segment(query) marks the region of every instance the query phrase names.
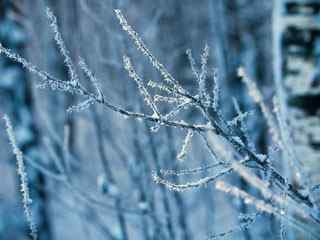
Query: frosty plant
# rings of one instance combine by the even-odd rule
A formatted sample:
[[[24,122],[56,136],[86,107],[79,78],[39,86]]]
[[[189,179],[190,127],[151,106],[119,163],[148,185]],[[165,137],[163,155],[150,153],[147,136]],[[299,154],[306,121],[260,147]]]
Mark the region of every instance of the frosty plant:
[[[30,193],[28,183],[27,173],[25,169],[24,159],[22,151],[18,148],[16,140],[14,133],[13,127],[9,118],[7,115],[4,115],[3,120],[5,121],[6,131],[15,156],[16,158],[17,168],[17,172],[19,176],[20,180],[20,189],[22,196],[22,200],[24,211],[30,230],[30,234],[34,240],[38,239],[37,238],[37,227],[34,221],[31,209],[32,198],[31,200]]]
[[[237,230],[241,230],[249,226],[261,212],[272,214],[299,230],[307,233],[315,239],[320,239],[320,220],[318,215],[319,209],[314,200],[313,193],[314,186],[309,186],[305,180],[300,161],[296,158],[290,142],[286,120],[282,113],[281,104],[276,104],[276,116],[263,101],[263,97],[256,85],[246,74],[243,68],[239,68],[239,76],[247,86],[249,94],[260,107],[269,127],[273,142],[272,148],[282,153],[283,161],[288,161],[291,170],[301,190],[297,190],[289,180],[275,168],[271,156],[257,154],[249,138],[246,126],[246,119],[251,115],[247,112],[242,112],[236,100],[233,101],[237,115],[234,119],[226,120],[220,111],[218,78],[215,70],[208,68],[209,46],[206,44],[202,52],[200,65],[198,67],[190,49],[186,53],[190,63],[190,67],[198,87],[198,92],[194,96],[179,83],[163,64],[159,62],[136,32],[129,24],[120,10],[114,10],[121,26],[136,47],[160,75],[163,81],[158,82],[152,81],[146,82],[137,72],[129,56],[123,56],[124,67],[130,77],[135,83],[139,92],[152,114],[128,111],[124,107],[118,106],[109,101],[103,94],[98,81],[83,59],[79,63],[80,68],[89,81],[93,84],[95,90],[93,93],[82,85],[78,76],[71,58],[58,29],[57,20],[48,8],[47,15],[54,34],[54,38],[64,59],[68,70],[69,80],[61,80],[42,70],[10,50],[0,45],[0,52],[4,55],[17,62],[31,72],[39,76],[40,80],[38,87],[66,92],[80,96],[83,100],[78,104],[70,107],[67,112],[75,112],[84,110],[94,104],[101,104],[108,110],[116,112],[123,117],[151,122],[153,125],[150,130],[155,132],[162,127],[175,127],[185,132],[185,139],[181,140],[180,151],[177,156],[177,160],[183,161],[188,154],[194,135],[199,135],[206,145],[214,162],[210,165],[192,169],[176,170],[163,169],[152,174],[154,182],[165,186],[171,191],[186,191],[215,183],[216,189],[225,192],[243,200],[245,204],[256,206],[257,214],[243,217],[244,223],[242,227],[212,236],[211,238],[220,237]],[[263,199],[259,199],[236,187],[224,182],[219,178],[234,172],[239,175],[260,192]],[[218,169],[217,173],[190,182],[178,183],[169,179],[171,175],[176,176],[203,173],[209,170]],[[198,109],[202,119],[201,124],[186,121],[179,118],[179,113],[192,108]],[[162,112],[159,107],[163,104],[170,105],[170,111]],[[208,81],[213,81],[213,93],[208,90]],[[150,94],[152,89],[157,94]],[[90,202],[90,198],[85,198]]]

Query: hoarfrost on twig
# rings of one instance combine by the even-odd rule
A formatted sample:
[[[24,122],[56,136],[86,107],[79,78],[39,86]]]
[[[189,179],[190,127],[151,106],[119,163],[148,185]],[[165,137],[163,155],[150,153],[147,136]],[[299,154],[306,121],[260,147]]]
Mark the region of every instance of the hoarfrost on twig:
[[[6,115],[4,115],[3,119],[5,122],[7,135],[9,139],[13,152],[16,158],[17,167],[17,171],[20,178],[20,190],[22,194],[22,199],[24,211],[30,230],[30,234],[34,240],[38,239],[37,238],[37,227],[34,221],[32,212],[31,208],[32,200],[30,196],[30,193],[28,183],[28,176],[25,167],[23,154],[21,150],[19,148],[17,144],[16,139],[10,118]]]

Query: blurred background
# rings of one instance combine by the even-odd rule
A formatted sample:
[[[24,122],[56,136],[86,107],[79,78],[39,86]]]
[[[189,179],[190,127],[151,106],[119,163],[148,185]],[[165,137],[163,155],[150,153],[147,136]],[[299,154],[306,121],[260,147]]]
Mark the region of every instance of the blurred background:
[[[186,53],[187,48],[191,49],[196,60],[200,65],[200,55],[206,43],[210,46],[209,70],[218,72],[221,97],[221,110],[228,120],[236,115],[231,98],[237,98],[243,111],[253,110],[254,114],[248,119],[247,128],[258,152],[267,153],[269,140],[267,127],[257,106],[255,106],[237,75],[238,66],[243,66],[262,92],[267,104],[271,104],[273,95],[280,90],[285,93],[297,152],[307,160],[305,166],[315,182],[319,180],[320,125],[319,120],[320,98],[318,69],[320,52],[319,38],[320,26],[319,19],[320,1],[293,1],[247,0],[160,1],[134,0],[0,0],[0,43],[20,54],[40,68],[61,79],[68,79],[67,68],[55,42],[45,11],[48,5],[57,17],[59,29],[75,63],[82,57],[99,80],[106,98],[116,104],[133,111],[149,113],[135,84],[128,76],[122,65],[122,57],[124,53],[131,57],[137,71],[145,81],[161,79],[159,75],[133,45],[121,28],[113,10],[119,8],[151,50],[181,84],[191,92],[195,92],[196,82],[192,74]],[[7,113],[12,119],[19,145],[27,158],[26,162],[36,222],[39,227],[39,240],[72,239],[185,239],[206,239],[210,234],[223,232],[240,226],[239,215],[255,213],[254,209],[215,190],[213,186],[180,193],[171,191],[152,182],[152,171],[162,169],[175,169],[202,166],[210,163],[212,159],[200,138],[194,137],[191,152],[183,163],[175,161],[185,134],[181,130],[162,127],[156,134],[150,131],[151,124],[127,119],[96,105],[79,113],[68,114],[65,109],[82,99],[78,96],[50,90],[36,88],[39,79],[8,58],[0,55],[0,114]],[[5,133],[4,124],[0,125],[0,240],[28,239],[28,227],[23,213],[15,160]],[[279,221],[268,215],[259,216],[251,228],[228,235],[225,239],[279,239]],[[38,164],[47,168],[54,173],[59,173],[59,164],[67,162],[68,182],[57,175],[51,176],[40,171]],[[188,111],[179,117],[194,122],[203,123],[200,114],[195,111]],[[236,176],[228,176],[227,180],[250,192],[246,183]],[[285,164],[278,163],[279,169],[289,176]],[[79,71],[83,84],[89,87],[89,83]],[[185,182],[186,178],[175,177],[174,181]],[[214,173],[205,171],[199,176],[203,177]]]

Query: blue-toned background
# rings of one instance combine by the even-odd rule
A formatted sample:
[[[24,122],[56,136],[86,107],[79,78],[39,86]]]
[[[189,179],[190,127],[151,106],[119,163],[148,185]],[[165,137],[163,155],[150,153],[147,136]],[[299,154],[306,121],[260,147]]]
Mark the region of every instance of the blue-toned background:
[[[290,112],[288,119],[292,126],[292,137],[296,151],[314,184],[319,183],[320,157],[320,122],[319,118],[320,100],[320,79],[318,75],[320,42],[319,1],[290,1],[278,0],[278,7],[269,0],[206,0],[202,1],[136,0],[25,0],[0,0],[0,41],[2,45],[21,55],[40,68],[60,79],[68,79],[68,73],[46,16],[46,7],[49,6],[56,16],[59,28],[71,57],[77,63],[82,56],[98,79],[106,99],[131,111],[150,113],[135,83],[129,77],[122,63],[123,53],[130,56],[137,72],[146,83],[150,80],[160,81],[160,75],[137,49],[122,29],[113,10],[120,9],[151,51],[167,68],[183,87],[195,95],[197,86],[185,51],[190,48],[198,65],[205,43],[210,47],[208,88],[211,94],[214,90],[212,74],[217,72],[220,86],[220,110],[230,121],[236,114],[231,97],[236,97],[243,111],[252,111],[246,122],[249,135],[256,151],[265,154],[274,150],[266,124],[259,109],[250,97],[247,90],[237,75],[237,69],[242,65],[261,91],[268,106],[272,107],[272,99],[281,87],[288,99],[279,99],[287,104]],[[8,114],[12,121],[19,146],[24,153],[33,204],[34,218],[38,226],[40,240],[96,239],[175,240],[207,239],[209,235],[227,232],[231,229],[241,229],[221,239],[281,239],[280,221],[271,215],[261,214],[249,229],[241,228],[244,224],[238,215],[256,213],[255,208],[216,190],[213,185],[184,192],[175,192],[152,181],[152,172],[161,169],[175,169],[194,168],[212,163],[212,158],[200,137],[195,136],[188,157],[182,162],[175,160],[186,134],[179,129],[162,127],[155,134],[150,131],[151,123],[127,119],[98,105],[93,105],[83,111],[70,114],[65,110],[83,99],[78,96],[63,92],[37,88],[40,79],[5,56],[0,55],[0,115]],[[5,133],[4,121],[0,125],[0,240],[18,240],[27,239],[29,230],[24,216],[15,159]],[[237,175],[229,175],[225,180],[252,194],[260,195]],[[182,112],[180,119],[201,124],[206,124],[197,110]],[[213,169],[197,175],[174,177],[170,180],[185,182],[216,174]],[[287,162],[275,161],[275,166],[287,178],[293,177]],[[305,235],[299,235],[286,225],[286,239],[307,239]],[[92,87],[76,64],[82,84]],[[60,164],[68,173],[69,180],[61,178]],[[39,165],[49,169],[52,176],[39,170]],[[275,40],[277,35],[281,35],[283,40]],[[166,111],[171,105],[160,108]],[[276,14],[278,19],[272,22]]]

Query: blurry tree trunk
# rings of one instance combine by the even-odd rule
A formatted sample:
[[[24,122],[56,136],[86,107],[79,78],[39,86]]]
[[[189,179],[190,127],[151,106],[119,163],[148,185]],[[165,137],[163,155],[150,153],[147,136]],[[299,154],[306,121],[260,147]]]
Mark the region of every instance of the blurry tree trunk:
[[[296,154],[303,164],[308,179],[310,179],[309,188],[320,183],[320,77],[320,54],[320,23],[318,19],[320,11],[320,0],[282,0],[280,1],[275,1],[274,26],[275,44],[275,67],[276,83],[281,96],[285,102],[289,124],[292,129],[293,140],[295,144],[295,148]],[[319,193],[313,192],[313,198],[319,207]]]
[[[15,131],[19,145],[25,156],[31,158],[37,163],[41,156],[38,149],[39,141],[39,136],[38,131],[33,121],[34,115],[33,100],[28,76],[25,70],[18,64],[8,59],[4,59],[1,71],[2,77],[0,87],[5,93],[7,100],[3,103],[9,105],[6,109],[14,123]],[[0,13],[1,31],[0,40],[5,46],[22,55],[25,55],[25,47],[27,42],[26,31],[21,22],[22,17],[19,4],[15,4],[9,1],[0,1]],[[36,222],[38,226],[38,235],[40,239],[48,240],[51,239],[51,233],[47,203],[48,199],[46,189],[46,183],[44,175],[38,171],[32,168],[28,168],[28,164],[26,164],[31,188],[31,196],[34,202],[34,212]],[[19,184],[17,190],[19,192]]]

